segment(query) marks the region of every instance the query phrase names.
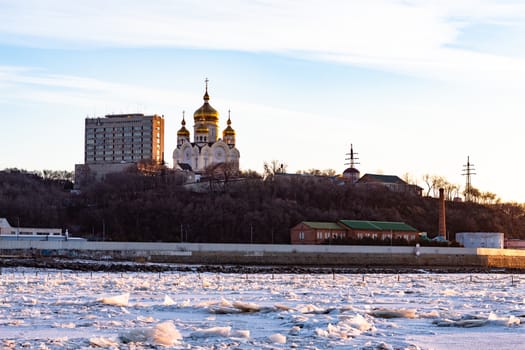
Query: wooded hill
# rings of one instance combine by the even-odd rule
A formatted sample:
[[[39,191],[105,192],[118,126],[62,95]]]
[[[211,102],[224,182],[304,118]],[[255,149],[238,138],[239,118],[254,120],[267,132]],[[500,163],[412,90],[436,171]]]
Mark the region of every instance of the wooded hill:
[[[436,235],[438,224],[438,199],[395,193],[386,189],[368,190],[358,189],[350,185],[337,185],[329,181],[319,181],[317,177],[262,178],[253,172],[245,174],[243,179],[237,181],[201,183],[199,193],[194,188],[181,185],[183,181],[180,175],[168,170],[156,175],[147,176],[137,172],[128,172],[109,175],[105,181],[85,188],[79,193],[71,193],[72,183],[68,178],[47,176],[16,170],[0,171],[0,216],[8,219],[12,226],[67,228],[71,234],[97,240],[134,241],[274,243],[289,243],[289,229],[301,221],[335,221],[342,219],[390,221],[403,221],[432,237]],[[459,202],[446,202],[448,234],[464,231],[491,231],[504,232],[508,238],[525,238],[525,205],[515,203],[502,203],[487,205]]]

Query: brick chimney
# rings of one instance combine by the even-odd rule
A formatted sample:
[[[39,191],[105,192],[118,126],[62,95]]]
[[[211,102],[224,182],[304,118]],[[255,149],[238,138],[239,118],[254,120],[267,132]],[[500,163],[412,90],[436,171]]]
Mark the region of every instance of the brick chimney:
[[[438,231],[439,235],[445,239],[446,240],[447,239],[446,222],[445,201],[444,193],[444,189],[440,187],[439,192],[439,222]]]

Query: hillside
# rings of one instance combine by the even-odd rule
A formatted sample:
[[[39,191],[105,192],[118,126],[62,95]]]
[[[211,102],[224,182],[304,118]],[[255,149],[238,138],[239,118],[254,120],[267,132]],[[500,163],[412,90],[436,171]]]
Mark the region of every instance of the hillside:
[[[195,192],[181,185],[180,177],[169,171],[157,176],[147,176],[131,172],[111,175],[103,182],[85,189],[79,194],[70,194],[71,182],[65,179],[51,179],[22,171],[0,171],[0,217],[6,217],[12,225],[68,228],[70,233],[94,239],[144,241],[289,243],[289,229],[301,221],[334,221],[341,219],[403,221],[432,236],[436,235],[438,219],[438,199],[393,193],[387,190],[357,190],[351,186],[339,186],[326,182],[295,178],[284,181],[264,180],[252,173],[250,178],[220,186],[216,182],[208,185],[214,191]],[[506,203],[487,205],[457,202],[447,202],[447,228],[450,234],[462,231],[493,231],[504,232],[508,238],[525,238],[525,209],[522,204]]]

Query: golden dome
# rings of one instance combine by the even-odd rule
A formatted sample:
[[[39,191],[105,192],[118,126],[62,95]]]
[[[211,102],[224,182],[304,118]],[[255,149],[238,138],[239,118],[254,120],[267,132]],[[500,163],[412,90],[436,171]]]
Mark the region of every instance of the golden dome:
[[[235,131],[231,126],[230,111],[229,109],[228,114],[227,127],[224,129],[223,134],[223,138],[226,138],[226,136],[235,136]]]
[[[180,136],[185,136],[189,137],[190,136],[190,132],[183,126],[184,127],[180,127],[182,128],[178,130],[177,135]]]
[[[184,116],[184,111],[183,114],[183,118],[181,122],[182,127],[178,130],[177,135],[180,136],[185,136],[189,137],[190,135],[190,133],[185,127],[186,124]]]
[[[232,126],[227,126],[223,132],[223,137],[226,136],[235,136],[235,132],[233,128],[230,127]]]
[[[194,112],[194,117],[195,123],[202,122],[213,122],[218,123],[219,118],[219,114],[209,103],[209,97],[207,89],[207,79],[206,81],[206,88],[205,93],[203,97],[205,103],[201,107]]]

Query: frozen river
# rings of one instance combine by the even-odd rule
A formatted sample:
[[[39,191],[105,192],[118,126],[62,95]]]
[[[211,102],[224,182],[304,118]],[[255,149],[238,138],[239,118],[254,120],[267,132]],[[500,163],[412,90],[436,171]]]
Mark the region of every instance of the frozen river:
[[[426,349],[520,349],[525,343],[525,331],[521,322],[525,320],[525,292],[520,275],[496,274],[365,274],[227,274],[184,272],[146,273],[97,273],[18,268],[4,268],[0,277],[0,349],[89,349],[96,348],[119,349],[167,348],[182,349]]]

